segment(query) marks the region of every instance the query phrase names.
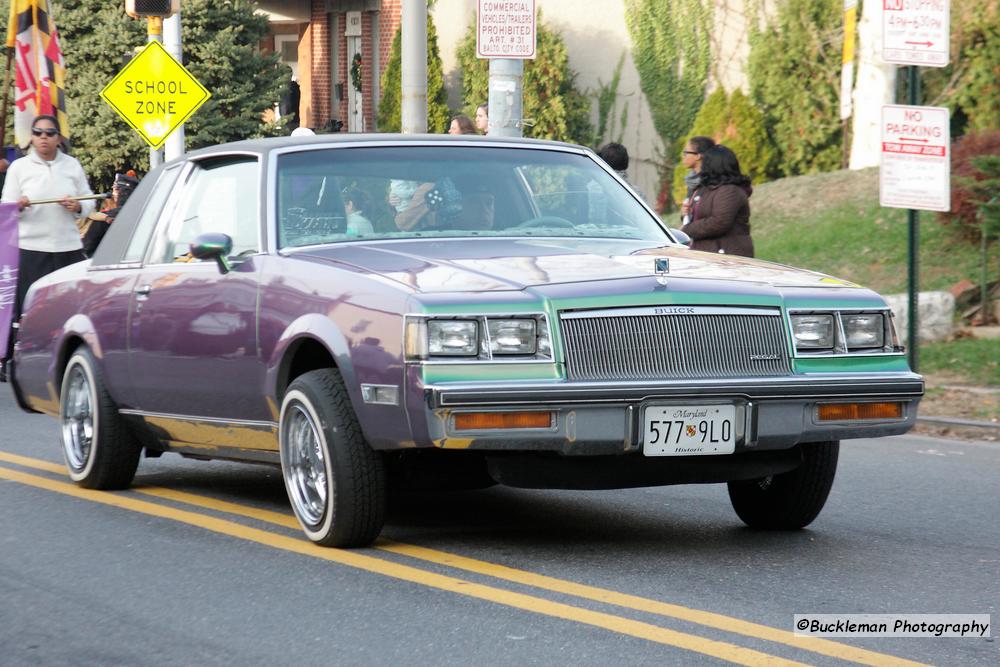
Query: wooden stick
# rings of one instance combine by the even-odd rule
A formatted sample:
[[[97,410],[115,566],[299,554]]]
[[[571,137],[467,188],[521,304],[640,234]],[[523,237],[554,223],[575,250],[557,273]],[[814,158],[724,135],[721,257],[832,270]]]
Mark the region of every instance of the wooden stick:
[[[106,199],[111,197],[111,193],[98,193],[98,194],[79,196],[68,197],[69,200],[75,201],[79,201],[95,199]],[[50,199],[36,200],[27,202],[29,206],[39,204],[45,204],[58,203],[62,202],[65,198],[52,198]]]

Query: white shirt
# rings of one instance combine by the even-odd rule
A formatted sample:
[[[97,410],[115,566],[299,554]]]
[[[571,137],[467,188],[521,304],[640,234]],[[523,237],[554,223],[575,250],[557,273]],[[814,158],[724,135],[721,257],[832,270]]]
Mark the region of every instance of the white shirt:
[[[6,179],[0,199],[6,202],[16,202],[24,195],[31,201],[93,194],[81,165],[76,159],[58,150],[52,161],[43,160],[32,148],[28,155],[14,161],[8,169]],[[70,212],[57,203],[32,205],[20,212],[19,235],[19,248],[27,250],[46,252],[63,252],[81,249],[82,245],[78,229],[75,223],[77,217],[85,217],[95,208],[94,200],[80,201],[82,211],[77,214]]]

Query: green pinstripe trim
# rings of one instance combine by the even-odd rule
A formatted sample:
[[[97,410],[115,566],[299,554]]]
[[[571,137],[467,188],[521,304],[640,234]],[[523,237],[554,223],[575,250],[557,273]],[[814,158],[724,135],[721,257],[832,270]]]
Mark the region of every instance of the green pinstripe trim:
[[[794,359],[794,370],[797,374],[810,373],[842,373],[865,372],[905,372],[910,371],[905,356],[888,356],[884,357],[874,356],[839,356],[841,357],[798,359]]]

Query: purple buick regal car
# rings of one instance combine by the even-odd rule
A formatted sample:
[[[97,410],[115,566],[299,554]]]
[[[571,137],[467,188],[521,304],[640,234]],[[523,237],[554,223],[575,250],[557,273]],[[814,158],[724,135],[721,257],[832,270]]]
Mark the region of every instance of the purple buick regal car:
[[[21,407],[58,417],[68,475],[85,488],[120,489],[131,484],[141,453],[280,464],[291,505],[308,538],[329,547],[369,545],[382,530],[388,484],[475,488],[497,483],[526,488],[599,489],[690,483],[727,483],[736,514],[753,528],[793,529],[808,525],[822,509],[835,475],[840,439],[902,434],[913,426],[924,381],[909,370],[884,300],[869,290],[824,275],[751,259],[690,251],[636,194],[586,148],[538,141],[437,136],[352,135],[249,141],[200,150],[159,168],[142,181],[92,259],[53,273],[32,286],[19,332],[12,381]]]

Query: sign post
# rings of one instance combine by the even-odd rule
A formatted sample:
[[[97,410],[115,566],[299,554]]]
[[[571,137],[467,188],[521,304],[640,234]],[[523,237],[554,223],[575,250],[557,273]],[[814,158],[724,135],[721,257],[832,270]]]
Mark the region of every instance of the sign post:
[[[857,0],[844,0],[844,37],[842,51],[842,63],[840,101],[840,117],[843,122],[852,116],[852,99],[853,77],[855,54],[857,14]]]
[[[187,70],[170,55],[159,41],[152,41],[116,75],[101,92],[101,97],[155,150],[159,150],[173,131],[187,120],[211,95]]]
[[[921,96],[918,66],[944,67],[948,65],[950,44],[950,0],[881,0],[883,4],[883,27],[882,58],[885,62],[909,66],[908,87],[908,102],[916,113],[923,113],[918,106]],[[908,331],[907,344],[910,366],[916,372],[919,367],[918,315],[919,241],[919,217],[917,209],[928,208],[912,201],[908,206]],[[882,167],[880,171],[880,194],[884,190],[886,147],[886,113],[883,107],[883,134]],[[945,143],[944,164],[950,175],[950,141],[948,133],[948,110],[944,109]],[[909,152],[907,163],[931,170],[927,162],[915,162],[916,156]],[[948,203],[942,208],[931,208],[928,210],[948,210]],[[946,198],[949,184],[945,181]],[[901,144],[906,142],[887,142]]]
[[[523,60],[535,58],[536,42],[535,0],[479,0],[477,16],[477,57],[490,59],[489,90],[489,127],[488,134],[496,136],[519,137],[523,135],[522,96]]]

